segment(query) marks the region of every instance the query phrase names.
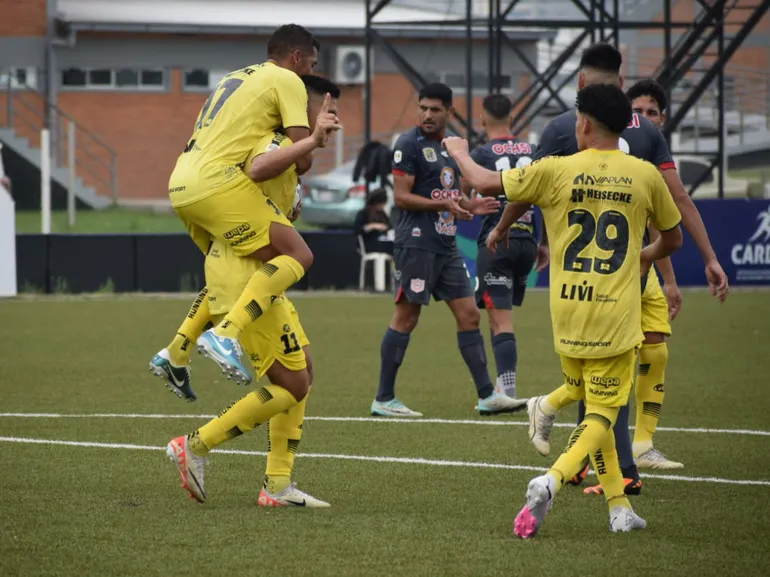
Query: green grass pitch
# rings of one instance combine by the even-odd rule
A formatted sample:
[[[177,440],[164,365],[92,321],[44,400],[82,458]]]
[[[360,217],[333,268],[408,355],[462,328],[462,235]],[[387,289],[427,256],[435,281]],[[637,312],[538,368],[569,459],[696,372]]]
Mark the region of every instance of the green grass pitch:
[[[412,423],[365,419],[377,385],[380,341],[393,309],[387,297],[306,296],[294,300],[309,335],[317,374],[295,473],[300,487],[332,503],[329,510],[261,510],[255,507],[264,467],[265,431],[258,429],[224,446],[239,453],[213,455],[206,479],[209,502],[202,506],[188,499],[161,448],[172,437],[190,431],[246,392],[220,376],[209,361],[193,359],[193,384],[200,401],[186,405],[146,371],[149,358],[169,341],[193,299],[108,298],[100,299],[23,299],[0,303],[0,575],[208,576],[255,575],[318,576],[599,576],[765,575],[770,564],[770,387],[770,292],[736,292],[723,307],[703,292],[686,292],[682,315],[674,324],[665,402],[656,446],[687,465],[677,480],[651,474],[633,505],[648,522],[648,530],[627,535],[610,535],[604,500],[564,488],[536,540],[525,542],[511,536],[512,519],[522,505],[527,481],[554,459],[567,440],[575,411],[563,415],[554,435],[554,456],[542,459],[529,445],[523,415],[484,419],[474,416],[475,390],[457,349],[452,317],[444,305],[433,304],[425,310],[402,367],[397,393],[410,406],[425,413],[427,422]],[[546,292],[532,292],[515,318],[520,353],[519,390],[522,397],[545,393],[560,383],[559,363],[553,350]],[[58,417],[48,415],[116,414],[120,417]],[[179,418],[147,418],[140,415],[172,415]]]

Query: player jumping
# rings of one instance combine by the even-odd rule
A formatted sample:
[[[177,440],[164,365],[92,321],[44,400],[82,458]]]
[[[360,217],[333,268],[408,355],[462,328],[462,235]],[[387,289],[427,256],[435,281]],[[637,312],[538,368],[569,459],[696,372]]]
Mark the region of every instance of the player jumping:
[[[244,433],[265,421],[265,406],[273,404],[276,396],[281,395],[289,407],[268,417],[268,454],[264,484],[258,498],[258,505],[271,507],[300,506],[312,508],[329,507],[327,503],[299,490],[291,480],[294,461],[301,438],[306,405],[313,378],[308,348],[309,342],[294,307],[285,295],[280,295],[268,311],[246,329],[241,338],[258,378],[267,375],[271,384],[245,397],[224,411],[220,416],[189,435],[176,438],[169,443],[167,453],[177,466],[185,488],[200,503],[206,500],[203,475],[208,452],[220,444]],[[217,318],[228,313],[249,280],[261,264],[254,259],[239,257],[233,248],[219,239],[215,239],[207,256],[205,268],[210,312]],[[324,111],[336,115],[339,88],[328,80],[315,76],[302,76],[309,93],[309,115],[312,124]],[[297,180],[296,172],[292,167],[261,185],[261,190],[284,213],[291,214]],[[290,147],[292,142],[279,130],[268,134],[255,144],[254,150],[249,156],[249,165],[259,164],[270,165],[271,158]],[[293,404],[287,392],[299,402]]]
[[[505,195],[498,198],[502,204],[497,213],[485,217],[479,230],[477,265],[478,287],[476,293],[476,301],[478,306],[487,310],[497,371],[496,389],[516,399],[517,345],[511,316],[512,306],[521,307],[524,298],[528,277],[536,260],[538,249],[538,225],[535,210],[530,210],[511,226],[508,243],[499,245],[494,255],[486,249],[487,234],[498,224],[506,203]],[[482,121],[488,138],[487,143],[471,152],[471,156],[477,164],[490,170],[502,171],[525,166],[532,162],[534,151],[530,144],[519,140],[510,134],[512,104],[509,98],[501,94],[490,94],[483,101]],[[464,193],[469,195],[471,188],[465,180]]]
[[[526,503],[514,521],[514,534],[525,539],[536,535],[560,487],[579,471],[584,455],[589,454],[605,490],[612,533],[646,528],[646,522],[633,511],[624,490],[612,428],[621,407],[627,403],[633,383],[637,349],[641,343],[641,273],[646,274],[653,262],[668,256],[682,244],[681,217],[657,168],[620,151],[619,136],[632,117],[630,103],[618,86],[593,85],[578,92],[576,132],[580,153],[566,158],[547,158],[525,167],[504,172],[502,177],[475,164],[468,153],[466,141],[450,137],[444,144],[470,183],[482,194],[497,194],[503,189],[509,200],[536,204],[542,209],[555,258],[550,270],[550,299],[555,345],[568,384],[574,395],[587,401],[586,416],[572,434],[565,451],[548,472],[529,481]],[[516,206],[510,205],[487,241],[490,247],[508,236]],[[642,250],[643,237],[649,217],[662,236]]]
[[[381,364],[379,388],[370,410],[373,415],[399,417],[418,417],[423,415],[408,408],[395,397],[395,381],[413,330],[417,324],[422,307],[430,303],[431,296],[438,301],[446,301],[456,320],[458,345],[477,388],[479,413],[486,415],[522,409],[526,402],[510,398],[494,389],[488,372],[483,338],[479,330],[480,314],[475,302],[469,274],[456,244],[457,217],[471,218],[473,214],[492,214],[500,206],[497,200],[478,198],[469,200],[461,195],[457,166],[441,147],[441,140],[445,135],[447,121],[452,109],[452,90],[444,84],[434,83],[423,88],[419,94],[420,125],[398,138],[393,155],[393,171],[395,186],[395,204],[400,210],[396,231],[394,256],[397,293],[395,311],[381,345]]]

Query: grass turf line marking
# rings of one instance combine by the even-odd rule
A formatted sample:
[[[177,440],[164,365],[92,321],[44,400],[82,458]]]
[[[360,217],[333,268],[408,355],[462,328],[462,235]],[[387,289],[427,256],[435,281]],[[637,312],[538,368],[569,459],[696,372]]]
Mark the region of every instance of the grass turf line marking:
[[[538,472],[547,472],[547,468],[522,465],[481,462],[441,460],[418,458],[311,453],[301,453],[300,458],[308,458],[406,464],[413,464],[446,467],[516,470]],[[76,441],[0,436],[0,442],[24,444],[52,445],[92,448],[156,451],[165,451],[165,447],[130,444]],[[713,477],[692,477],[676,475],[642,474],[642,478],[676,481],[752,486],[765,486],[770,487],[770,481],[764,480],[752,480],[728,479]],[[267,452],[241,450],[213,449],[213,453],[248,456],[266,456]]]
[[[459,419],[419,419],[371,417],[344,417],[306,416],[304,420],[315,421],[342,422],[366,422],[386,424],[444,424],[467,425],[496,426],[529,426],[527,421],[510,421]],[[138,419],[210,419],[218,416],[214,414],[154,414],[132,413],[81,413],[77,414],[55,413],[23,413],[8,412],[0,414],[0,418],[47,418],[52,419],[75,418],[115,418]],[[657,427],[656,431],[702,434],[726,434],[756,436],[770,436],[770,431],[741,429],[699,428]],[[555,423],[553,427],[574,429],[576,425],[565,423]],[[630,429],[636,428],[631,425]]]

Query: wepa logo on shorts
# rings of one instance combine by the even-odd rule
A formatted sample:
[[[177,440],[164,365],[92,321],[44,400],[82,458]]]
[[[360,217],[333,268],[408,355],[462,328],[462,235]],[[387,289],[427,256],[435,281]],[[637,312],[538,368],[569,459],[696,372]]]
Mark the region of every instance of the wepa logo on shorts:
[[[246,223],[243,223],[232,229],[224,233],[224,238],[228,240],[241,235],[246,232],[250,230],[250,224]]]
[[[604,387],[611,387],[620,385],[620,379],[616,377],[604,377],[592,376],[590,380],[591,384]]]

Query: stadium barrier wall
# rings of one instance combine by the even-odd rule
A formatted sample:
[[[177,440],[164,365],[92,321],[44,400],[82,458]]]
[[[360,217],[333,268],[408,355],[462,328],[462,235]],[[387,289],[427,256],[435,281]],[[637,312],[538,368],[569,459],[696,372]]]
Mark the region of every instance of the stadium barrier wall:
[[[203,257],[186,234],[133,234],[117,235],[21,234],[16,237],[17,273],[19,292],[164,292],[197,291],[204,285]],[[770,285],[770,200],[707,200],[696,202],[706,225],[716,252],[733,285]],[[306,232],[304,236],[315,256],[315,265],[296,287],[300,290],[353,289],[357,287],[360,263],[355,236],[348,232]],[[692,239],[686,232],[684,246],[672,257],[680,286],[705,286],[702,259]],[[475,260],[477,253],[476,237],[480,219],[458,223],[458,243],[472,279],[476,277]],[[548,287],[548,270],[539,275],[533,272],[528,281],[531,286]]]
[[[20,234],[16,236],[17,274],[19,292],[66,293],[103,292],[188,292],[197,291],[204,286],[203,256],[185,233],[175,234],[92,234],[85,235],[63,234]],[[315,257],[315,265],[295,288],[299,290],[349,289],[357,287],[360,261],[355,236],[348,232],[324,232],[303,234]]]
[[[732,285],[770,285],[770,199],[760,200],[695,200],[696,205],[703,219],[716,253]],[[702,258],[691,236],[685,230],[683,247],[672,256],[678,284],[682,286],[705,286],[706,282]],[[480,218],[472,221],[458,221],[458,243],[472,279],[476,277],[475,261],[477,254],[476,240],[480,225]],[[548,287],[548,268],[538,275],[533,271],[528,281],[529,286]]]

